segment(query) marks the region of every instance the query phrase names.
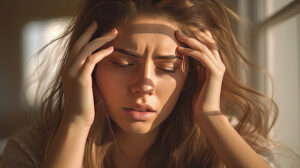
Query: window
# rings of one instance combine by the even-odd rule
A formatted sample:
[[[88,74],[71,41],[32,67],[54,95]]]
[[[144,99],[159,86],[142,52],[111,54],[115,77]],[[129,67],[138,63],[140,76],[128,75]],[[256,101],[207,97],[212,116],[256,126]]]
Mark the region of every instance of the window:
[[[265,61],[267,69],[271,74],[274,79],[274,100],[278,103],[279,111],[279,117],[277,123],[274,128],[273,133],[274,139],[278,140],[299,154],[300,154],[300,99],[300,52],[299,48],[300,44],[300,1],[282,0],[270,0],[265,2],[264,6],[265,8],[265,15],[271,15],[266,19],[272,19],[262,23],[261,27],[265,29],[262,32],[265,38],[265,43],[258,48],[261,50],[265,50]],[[289,12],[296,9],[298,5],[298,14],[292,16]],[[270,83],[267,83],[267,92],[271,94]],[[270,23],[273,19],[273,24]],[[264,56],[260,55],[258,56],[262,57]]]
[[[36,71],[37,66],[44,60],[50,61],[51,65],[56,66],[58,62],[55,57],[49,58],[44,58],[48,56],[41,53],[36,55],[39,49],[40,49],[45,45],[61,35],[69,21],[69,18],[60,18],[56,19],[35,21],[30,22],[25,25],[22,33],[23,59],[22,64],[23,62],[22,69],[22,77],[23,93],[25,97],[25,102],[23,102],[24,107],[30,106],[34,106],[35,100],[41,97],[35,95],[38,86],[37,81],[38,75],[42,72]],[[55,72],[49,71],[46,79],[46,83],[51,81],[50,80],[53,76]],[[46,53],[52,50],[51,46],[45,50],[45,54]],[[48,86],[42,85],[42,90]]]
[[[257,25],[257,31],[251,34],[253,43],[252,50],[254,50],[261,65],[272,75],[274,82],[274,95],[273,97],[279,108],[279,114],[278,119],[271,133],[272,138],[290,148],[300,156],[300,74],[300,0],[250,0],[248,1],[240,0],[241,6],[251,6],[247,16]],[[259,88],[270,96],[272,96],[271,85],[269,78],[263,78],[256,76],[259,81]],[[285,163],[279,163],[283,165]]]

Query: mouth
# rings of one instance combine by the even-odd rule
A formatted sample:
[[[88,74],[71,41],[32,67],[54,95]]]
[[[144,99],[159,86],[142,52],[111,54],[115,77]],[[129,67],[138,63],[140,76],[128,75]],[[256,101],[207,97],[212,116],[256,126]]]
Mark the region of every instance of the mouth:
[[[138,121],[145,121],[150,119],[155,115],[156,111],[149,105],[140,105],[136,104],[130,107],[123,107],[123,109],[133,120]]]
[[[142,104],[134,104],[130,106],[126,107],[123,107],[124,110],[128,110],[140,112],[156,112],[156,110],[149,104],[145,104],[146,103]]]
[[[143,112],[154,112],[156,111],[148,110],[150,109],[142,110],[134,108],[122,108],[125,110],[130,111]]]

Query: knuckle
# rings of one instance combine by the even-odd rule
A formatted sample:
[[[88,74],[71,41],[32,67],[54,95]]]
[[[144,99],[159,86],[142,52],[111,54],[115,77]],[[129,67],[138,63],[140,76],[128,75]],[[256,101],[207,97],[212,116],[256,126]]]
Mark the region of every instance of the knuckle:
[[[82,72],[92,72],[93,70],[93,65],[91,64],[86,64],[88,65],[84,66],[84,68]]]
[[[99,43],[100,41],[100,44],[106,43],[107,42],[111,40],[112,40],[112,36],[104,36],[100,38],[98,42]]]
[[[92,53],[97,46],[99,46],[99,41],[97,44],[97,41],[92,41],[92,42],[85,44],[82,49],[80,53],[92,54]],[[100,45],[102,45],[101,42]]]
[[[216,41],[213,39],[209,39],[209,41],[210,45],[215,46],[216,45]]]
[[[197,40],[191,37],[186,37],[187,41],[194,42]]]
[[[88,65],[93,63],[95,60],[95,58],[91,56],[88,56],[85,61],[85,64],[89,64]]]
[[[209,50],[207,46],[201,43],[200,42],[199,49],[202,51],[209,52]]]

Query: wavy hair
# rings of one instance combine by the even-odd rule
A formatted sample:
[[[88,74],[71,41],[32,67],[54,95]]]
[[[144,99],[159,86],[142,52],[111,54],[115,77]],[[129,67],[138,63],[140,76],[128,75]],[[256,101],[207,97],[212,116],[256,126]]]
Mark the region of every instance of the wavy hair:
[[[242,46],[236,39],[229,22],[230,17],[235,18],[239,17],[220,0],[86,0],[80,11],[71,21],[68,28],[61,37],[55,40],[69,39],[64,44],[65,51],[60,60],[60,66],[53,81],[44,95],[40,109],[38,124],[45,138],[45,144],[44,157],[46,157],[61,120],[64,106],[62,84],[60,73],[72,46],[93,19],[98,21],[98,29],[92,38],[103,35],[113,28],[123,23],[128,19],[144,14],[156,17],[162,17],[171,21],[175,21],[183,32],[192,37],[194,37],[187,27],[191,25],[197,27],[202,30],[207,29],[211,31],[218,46],[221,59],[226,67],[226,71],[224,75],[221,96],[221,112],[228,117],[230,121],[234,118],[237,122],[232,126],[258,154],[268,157],[273,154],[265,144],[274,143],[268,136],[278,116],[278,108],[273,99],[247,85],[244,77],[246,68],[253,68],[262,72],[269,74],[248,60],[241,50]],[[204,168],[226,167],[220,159],[208,140],[193,119],[192,104],[203,85],[206,79],[204,66],[194,59],[189,59],[189,72],[186,81],[179,98],[172,112],[161,125],[157,138],[144,156],[147,167],[181,168],[206,167]],[[86,142],[83,164],[84,168],[99,168],[115,167],[111,154],[113,150],[117,150],[113,132],[115,124],[105,113],[106,107],[105,103],[95,104],[97,112]],[[201,69],[200,79],[197,83],[197,68]]]

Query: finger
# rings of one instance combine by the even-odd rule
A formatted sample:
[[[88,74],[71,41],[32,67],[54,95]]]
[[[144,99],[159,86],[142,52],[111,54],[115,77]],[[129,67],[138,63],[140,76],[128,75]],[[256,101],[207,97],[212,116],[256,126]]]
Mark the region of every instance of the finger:
[[[69,67],[76,57],[78,53],[81,49],[89,40],[92,36],[95,31],[96,31],[97,27],[97,22],[94,20],[87,28],[84,32],[75,42],[71,48],[70,52],[65,62],[63,68],[62,66],[61,74],[64,74],[64,71]]]
[[[214,69],[212,68],[216,66],[214,64],[208,57],[208,56],[203,53],[189,48],[179,47],[178,46],[178,50],[182,55],[189,56],[190,56],[201,63],[205,68],[209,70]]]
[[[195,35],[197,39],[203,43],[208,46],[208,48],[212,50],[216,50],[218,49],[216,43],[214,39],[213,39],[208,35],[202,31],[195,27],[191,27],[190,25],[189,29],[190,27],[191,32]]]
[[[95,65],[105,57],[111,54],[113,51],[114,50],[112,46],[110,47],[109,47],[105,49],[101,50],[97,52],[92,55],[88,56],[85,61],[81,68],[79,73],[81,74],[79,75],[84,75],[91,76],[92,73],[95,67]]]
[[[96,21],[93,21],[87,28],[80,37],[76,40],[71,49],[70,54],[69,61],[67,62],[73,62],[73,61],[85,44],[88,43],[88,42],[91,38],[95,31],[96,31],[97,27],[98,26]]]
[[[213,52],[217,60],[218,61],[220,62],[218,63],[222,63],[223,65],[223,62],[222,61],[218,50],[214,50],[211,52]]]
[[[205,45],[199,41],[193,38],[189,37],[185,35],[180,31],[176,31],[177,36],[178,40],[186,44],[193,49],[194,49],[201,52],[205,53],[213,63],[214,63],[217,67],[219,63],[217,61],[215,57],[209,48]]]
[[[213,38],[212,33],[208,30],[207,29],[203,31],[211,38],[212,40]]]
[[[215,44],[215,50],[214,48],[213,52],[216,58],[219,62],[219,63],[223,63],[220,56],[219,51],[219,49],[217,48],[219,48],[216,43]],[[211,38],[213,42],[214,41],[215,42],[215,41],[212,34],[209,30],[204,30],[205,34],[209,36],[210,40]]]
[[[210,31],[206,29],[205,31],[204,29],[204,32],[197,28],[198,27],[193,26],[189,26],[189,29],[192,31],[199,41],[201,40],[201,42],[204,41],[203,43],[207,45],[212,52],[215,57],[219,63],[222,63],[222,61],[220,57],[217,44],[213,38],[213,37]]]
[[[217,61],[219,61],[219,63],[222,63],[222,59],[221,61],[217,45],[214,39],[213,39],[207,34],[201,31],[200,32],[196,32],[195,36],[200,39],[203,38],[201,39],[205,39],[205,44],[207,44],[207,45],[212,52]]]
[[[110,31],[112,32],[108,33],[105,35],[92,41],[85,46],[79,54],[77,59],[75,60],[73,64],[74,68],[80,68],[82,66],[86,59],[88,57],[96,50],[115,38],[116,38],[117,34],[117,32],[115,31]]]

